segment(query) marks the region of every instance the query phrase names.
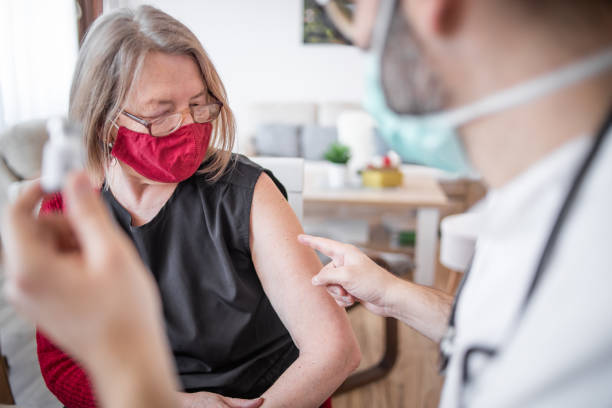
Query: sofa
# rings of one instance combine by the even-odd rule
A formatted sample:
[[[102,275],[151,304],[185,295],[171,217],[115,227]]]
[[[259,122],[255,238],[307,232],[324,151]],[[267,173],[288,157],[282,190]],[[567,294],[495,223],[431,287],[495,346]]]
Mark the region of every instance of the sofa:
[[[17,315],[12,306],[8,304],[0,291],[0,347],[3,355],[7,358],[10,387],[14,398],[19,407],[28,408],[55,408],[62,406],[48,390],[41,375],[36,354],[35,327],[29,322]],[[0,207],[3,211],[9,199],[9,186],[15,182],[38,177],[40,173],[40,167],[43,147],[47,137],[44,120],[33,120],[9,128],[0,133]],[[0,265],[0,288],[5,278]]]

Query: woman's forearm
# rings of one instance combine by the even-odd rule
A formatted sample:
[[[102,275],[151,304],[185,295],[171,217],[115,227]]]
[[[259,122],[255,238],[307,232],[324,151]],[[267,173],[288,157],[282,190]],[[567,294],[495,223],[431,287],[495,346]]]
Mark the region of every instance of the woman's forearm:
[[[351,372],[355,370],[359,362],[360,356],[358,349],[355,353],[351,352],[333,355],[332,353],[300,353],[299,357],[263,395],[264,403],[262,407],[267,408],[287,407],[298,408],[311,408],[320,407],[342,383]]]
[[[403,322],[436,342],[439,342],[446,330],[451,307],[453,301],[453,297],[441,291],[428,287],[419,285],[398,279],[398,283],[391,288],[388,293],[388,305],[389,315]]]

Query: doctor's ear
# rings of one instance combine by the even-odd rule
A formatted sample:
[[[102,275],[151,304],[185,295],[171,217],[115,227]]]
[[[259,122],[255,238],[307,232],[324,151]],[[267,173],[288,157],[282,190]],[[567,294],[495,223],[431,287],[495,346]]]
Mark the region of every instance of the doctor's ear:
[[[431,36],[436,37],[440,36],[444,37],[452,35],[457,31],[461,24],[465,9],[470,1],[464,0],[401,0],[401,5],[400,9],[407,21],[419,32],[427,36]]]

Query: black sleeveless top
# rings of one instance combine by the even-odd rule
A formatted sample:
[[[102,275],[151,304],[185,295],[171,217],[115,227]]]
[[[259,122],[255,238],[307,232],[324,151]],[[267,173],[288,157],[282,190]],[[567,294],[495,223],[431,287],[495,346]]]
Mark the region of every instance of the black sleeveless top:
[[[250,213],[255,185],[262,171],[266,171],[286,197],[285,189],[272,174],[240,155],[232,155],[232,162],[221,179],[214,183],[207,182],[205,176],[196,174],[179,184],[170,198],[155,217],[146,224],[138,227],[131,226],[131,216],[117,201],[109,190],[103,191],[103,197],[121,227],[133,241],[142,259],[157,281],[162,301],[167,333],[182,385],[187,392],[208,391],[232,397],[249,398],[257,397],[267,390],[298,356],[298,351],[263,290],[253,265],[249,245]]]

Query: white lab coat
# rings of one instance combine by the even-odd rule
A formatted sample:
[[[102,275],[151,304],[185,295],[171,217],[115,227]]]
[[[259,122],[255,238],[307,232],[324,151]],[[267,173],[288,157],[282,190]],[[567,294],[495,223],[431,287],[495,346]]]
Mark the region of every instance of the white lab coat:
[[[515,320],[540,259],[541,253],[577,169],[582,163],[592,143],[593,137],[583,137],[569,142],[534,165],[502,188],[490,192],[487,198],[483,231],[477,242],[473,268],[458,305],[456,319],[457,332],[453,356],[450,360],[440,406],[457,407],[461,393],[466,407],[612,407],[612,134],[608,134],[581,188],[580,193],[564,225],[549,266],[525,313],[516,325]],[[463,351],[474,345],[499,347],[498,356],[491,359],[479,356],[473,358],[470,372],[473,379],[462,391],[461,376]]]

